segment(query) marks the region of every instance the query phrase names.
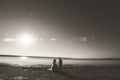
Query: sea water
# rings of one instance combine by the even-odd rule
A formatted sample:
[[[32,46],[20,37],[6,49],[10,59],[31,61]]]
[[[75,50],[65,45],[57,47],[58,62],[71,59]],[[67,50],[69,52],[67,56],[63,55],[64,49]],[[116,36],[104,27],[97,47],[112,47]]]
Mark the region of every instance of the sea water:
[[[29,57],[25,59],[23,57],[23,59],[20,57],[0,57],[0,63],[17,64],[15,65],[39,65],[37,64],[46,65],[51,65],[53,60],[52,58],[33,58]],[[120,64],[120,60],[86,60],[88,59],[84,60],[79,60],[67,59],[63,59],[63,64],[67,64],[78,65],[101,65],[112,64],[116,64],[114,65]],[[57,59],[56,59],[57,61],[59,60]]]

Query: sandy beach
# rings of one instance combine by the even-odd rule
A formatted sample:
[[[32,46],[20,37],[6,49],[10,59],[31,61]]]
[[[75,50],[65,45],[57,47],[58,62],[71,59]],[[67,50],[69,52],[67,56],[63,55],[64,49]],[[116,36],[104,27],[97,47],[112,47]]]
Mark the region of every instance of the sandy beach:
[[[28,66],[21,66],[23,67],[17,66],[12,66],[4,64],[0,64],[0,80],[119,80],[120,78],[119,73],[120,75],[120,65],[64,65],[63,67],[63,71],[58,73],[52,72],[47,69],[51,66],[50,65]]]

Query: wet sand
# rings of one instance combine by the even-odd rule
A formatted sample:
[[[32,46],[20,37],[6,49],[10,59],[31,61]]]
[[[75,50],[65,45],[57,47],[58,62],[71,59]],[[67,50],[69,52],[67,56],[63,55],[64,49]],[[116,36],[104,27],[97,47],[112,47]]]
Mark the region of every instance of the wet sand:
[[[49,65],[42,65],[26,66],[12,66],[4,64],[0,64],[0,80],[120,80],[120,75],[119,77],[120,71],[120,65],[64,65],[63,67],[63,71],[61,72],[52,72],[47,69],[51,66]]]

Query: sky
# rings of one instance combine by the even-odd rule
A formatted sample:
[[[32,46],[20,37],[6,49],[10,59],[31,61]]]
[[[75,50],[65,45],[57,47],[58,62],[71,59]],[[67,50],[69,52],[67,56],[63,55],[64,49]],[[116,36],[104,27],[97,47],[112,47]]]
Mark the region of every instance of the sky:
[[[120,42],[119,44],[120,38],[120,27],[119,29],[120,23],[120,11],[119,0],[0,0],[0,54],[9,55],[14,55],[35,56],[52,56],[63,57],[84,58],[120,58]]]

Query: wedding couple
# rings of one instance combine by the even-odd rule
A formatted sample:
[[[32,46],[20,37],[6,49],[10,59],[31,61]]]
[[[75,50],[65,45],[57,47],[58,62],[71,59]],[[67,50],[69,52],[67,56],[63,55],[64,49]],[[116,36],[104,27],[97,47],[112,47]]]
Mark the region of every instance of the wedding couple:
[[[51,71],[55,72],[59,72],[63,70],[62,69],[63,62],[61,58],[59,58],[58,60],[58,64],[56,60],[57,59],[54,59],[51,67]]]

